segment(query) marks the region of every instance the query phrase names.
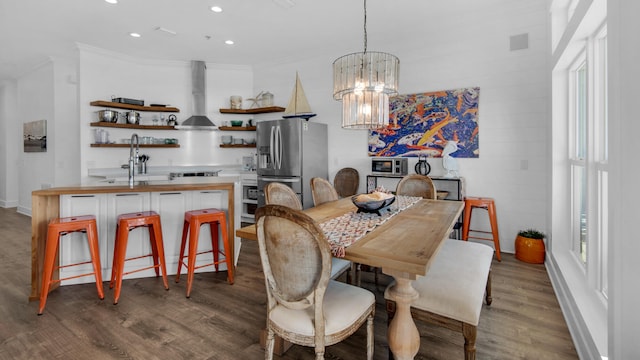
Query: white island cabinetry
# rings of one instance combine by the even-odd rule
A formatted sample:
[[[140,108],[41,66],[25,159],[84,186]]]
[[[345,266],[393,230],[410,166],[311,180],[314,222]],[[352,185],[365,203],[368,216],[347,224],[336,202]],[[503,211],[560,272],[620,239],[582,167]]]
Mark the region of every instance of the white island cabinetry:
[[[185,211],[206,208],[217,208],[228,212],[228,192],[224,190],[197,190],[193,191],[130,192],[122,193],[70,195],[60,195],[60,217],[93,214],[97,218],[103,280],[108,281],[111,276],[117,215],[127,213],[152,210],[160,214],[168,275],[175,274],[177,270]],[[62,241],[59,251],[61,263],[66,264],[89,260],[88,246],[83,234],[75,233],[69,235],[77,238]],[[127,258],[145,255],[151,252],[148,229],[137,229],[130,232],[127,248]],[[91,271],[91,263],[78,267],[60,269],[60,277],[73,276]],[[202,226],[199,244],[199,251],[211,249],[210,233],[209,226]],[[125,271],[153,265],[152,259],[148,257],[125,262]],[[90,282],[94,281],[90,276],[63,281],[62,285]],[[153,268],[124,277],[147,277],[156,276]],[[211,261],[206,255],[198,261],[198,265]],[[220,271],[226,270],[226,264],[219,264]],[[202,268],[202,271],[214,271],[213,267]],[[233,232],[228,234],[233,238]]]

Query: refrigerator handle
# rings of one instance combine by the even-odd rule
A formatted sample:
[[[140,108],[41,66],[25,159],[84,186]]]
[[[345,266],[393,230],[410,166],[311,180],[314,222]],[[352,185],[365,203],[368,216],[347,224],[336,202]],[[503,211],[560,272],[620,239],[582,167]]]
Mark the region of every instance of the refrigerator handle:
[[[278,124],[276,135],[277,133],[277,152],[278,150],[277,159],[277,166],[278,170],[280,170],[282,166],[283,145],[281,128]]]
[[[275,127],[272,126],[270,130],[269,148],[270,158],[268,163],[267,164],[267,168],[269,164],[270,163],[274,164],[274,169],[275,167],[274,147],[275,137]]]

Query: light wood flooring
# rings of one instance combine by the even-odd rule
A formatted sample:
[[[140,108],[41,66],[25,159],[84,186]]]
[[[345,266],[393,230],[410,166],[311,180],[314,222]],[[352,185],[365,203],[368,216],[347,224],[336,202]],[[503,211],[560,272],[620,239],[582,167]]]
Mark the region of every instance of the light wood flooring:
[[[170,276],[170,290],[165,292],[160,279],[152,278],[125,280],[119,305],[112,305],[113,294],[105,281],[105,300],[98,300],[94,284],[61,287],[50,294],[44,314],[37,317],[37,302],[27,302],[30,286],[30,218],[9,209],[0,209],[0,359],[262,359],[264,355],[258,340],[259,330],[264,327],[266,298],[256,241],[243,241],[234,286],[227,285],[226,272],[197,274],[190,300],[185,298],[185,281],[176,284]],[[503,262],[493,262],[493,305],[483,307],[478,331],[477,359],[578,359],[577,355],[544,266],[522,263],[509,254],[502,254]],[[420,323],[421,347],[415,359],[464,359],[461,334]],[[363,286],[374,292],[378,302],[375,324],[375,359],[387,359],[386,315],[382,293],[389,277],[380,274],[380,284],[376,289],[371,273],[363,273]],[[327,348],[326,359],[365,359],[366,340],[363,328],[346,341]],[[281,359],[314,359],[313,349],[294,345]]]

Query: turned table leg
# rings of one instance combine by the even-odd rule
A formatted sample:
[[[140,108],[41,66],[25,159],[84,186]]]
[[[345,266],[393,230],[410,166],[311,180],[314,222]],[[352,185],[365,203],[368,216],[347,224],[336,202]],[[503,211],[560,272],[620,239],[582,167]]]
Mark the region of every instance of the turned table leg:
[[[383,268],[383,272],[388,275],[393,276],[395,280],[395,285],[389,289],[389,294],[392,300],[396,301],[396,312],[388,327],[388,340],[389,346],[396,360],[404,360],[413,359],[419,350],[420,340],[419,333],[411,315],[410,308],[413,301],[418,298],[418,293],[412,286],[412,281],[416,279],[416,275],[407,273],[399,272]]]

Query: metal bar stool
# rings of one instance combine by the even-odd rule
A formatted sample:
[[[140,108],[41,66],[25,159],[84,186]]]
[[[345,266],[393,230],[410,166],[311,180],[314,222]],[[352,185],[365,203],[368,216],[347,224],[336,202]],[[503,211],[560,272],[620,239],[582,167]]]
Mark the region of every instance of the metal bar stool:
[[[47,236],[43,269],[42,285],[38,315],[42,314],[45,307],[51,284],[65,280],[92,275],[95,277],[98,295],[101,300],[104,298],[99,251],[97,226],[95,216],[91,215],[78,216],[52,219],[48,225]],[[86,233],[87,242],[88,242],[91,260],[83,262],[56,266],[55,261],[58,251],[61,236],[69,234],[74,232],[81,232]],[[54,270],[59,269],[87,264],[93,265],[93,272],[76,275],[58,279],[52,279]]]
[[[493,241],[495,248],[496,258],[501,262],[499,235],[494,199],[485,197],[465,197],[464,199],[465,203],[464,212],[462,240],[466,241],[470,238],[475,239]],[[474,208],[481,208],[487,210],[490,222],[491,231],[485,231],[470,229],[471,213]],[[469,236],[469,232],[475,232],[479,233],[492,234],[492,238]]]
[[[109,287],[113,288],[115,284],[114,299],[114,304],[117,304],[120,296],[123,276],[133,273],[146,270],[153,268],[158,277],[161,270],[164,287],[167,291],[169,288],[167,278],[160,215],[153,211],[143,211],[141,212],[122,214],[117,217],[117,224],[114,248],[114,254],[111,279]],[[151,253],[126,259],[126,254],[129,232],[137,227],[147,227],[149,231],[149,237],[151,248]],[[138,259],[148,257],[153,257],[153,265],[125,272],[124,267],[126,261]]]
[[[176,283],[179,282],[181,271],[183,265],[187,267],[187,281],[186,298],[190,297],[195,270],[204,267],[214,265],[217,272],[219,263],[226,262],[227,268],[227,279],[230,285],[234,284],[233,267],[233,258],[227,233],[227,228],[225,212],[218,209],[210,208],[208,209],[194,210],[185,212],[181,246],[176,278]],[[212,249],[207,251],[197,252],[200,227],[205,224],[210,224]],[[196,259],[197,255],[205,254],[213,252],[213,262],[196,266]],[[219,250],[219,243],[218,228],[220,229],[221,236],[223,241],[224,251]],[[185,257],[185,249],[188,241],[188,263],[184,265],[183,261]],[[224,259],[219,260],[219,254],[224,255]]]

